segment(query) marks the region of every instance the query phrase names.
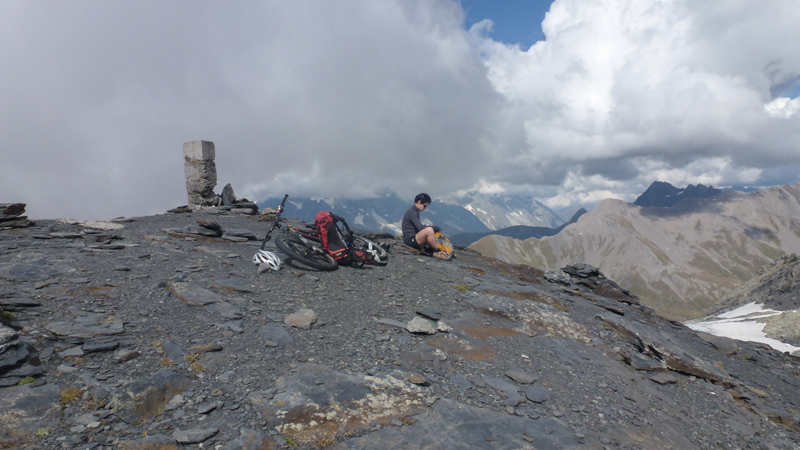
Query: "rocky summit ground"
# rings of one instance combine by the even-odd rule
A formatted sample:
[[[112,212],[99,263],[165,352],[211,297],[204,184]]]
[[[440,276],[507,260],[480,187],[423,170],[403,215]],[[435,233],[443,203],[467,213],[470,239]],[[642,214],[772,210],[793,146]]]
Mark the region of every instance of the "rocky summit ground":
[[[592,267],[579,265],[545,273],[460,251],[452,262],[415,254],[393,239],[389,265],[320,272],[286,264],[279,272],[258,272],[251,259],[268,224],[249,216],[184,213],[116,220],[117,230],[104,223],[38,220],[34,226],[0,230],[0,448],[43,449],[312,449],[800,449],[800,372],[798,359],[761,345],[700,335],[679,324],[662,319]]]

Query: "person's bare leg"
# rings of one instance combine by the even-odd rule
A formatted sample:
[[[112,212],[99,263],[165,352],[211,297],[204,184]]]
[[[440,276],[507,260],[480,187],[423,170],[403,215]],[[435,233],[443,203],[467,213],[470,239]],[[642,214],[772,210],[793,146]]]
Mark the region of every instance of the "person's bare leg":
[[[435,236],[435,233],[429,233],[431,234],[427,236],[427,242],[430,247],[435,251],[439,251],[439,248],[438,243]]]
[[[429,246],[432,239],[435,244],[436,242],[434,232],[432,227],[426,227],[419,231],[415,236],[417,243],[421,246],[428,242]],[[438,248],[438,245],[432,245],[434,249]]]
[[[445,259],[446,255],[439,251],[438,243],[435,236],[435,232],[432,227],[427,227],[422,230],[418,232],[415,238],[420,247],[427,243],[431,248],[434,256],[441,259]]]

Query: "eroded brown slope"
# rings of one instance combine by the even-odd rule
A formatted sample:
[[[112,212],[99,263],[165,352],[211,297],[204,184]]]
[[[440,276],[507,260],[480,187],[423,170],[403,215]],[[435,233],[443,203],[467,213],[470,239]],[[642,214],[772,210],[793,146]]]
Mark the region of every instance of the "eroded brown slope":
[[[605,200],[594,210],[555,236],[521,241],[499,236],[489,236],[470,246],[484,255],[515,263],[526,264],[545,269],[556,269],[569,264],[584,262],[598,267],[611,278],[640,297],[642,302],[668,317],[680,319],[698,318],[712,305],[737,286],[753,277],[761,267],[783,255],[800,251],[800,184],[760,190],[745,194],[732,191],[710,199],[688,199],[670,208],[644,208],[617,200]]]

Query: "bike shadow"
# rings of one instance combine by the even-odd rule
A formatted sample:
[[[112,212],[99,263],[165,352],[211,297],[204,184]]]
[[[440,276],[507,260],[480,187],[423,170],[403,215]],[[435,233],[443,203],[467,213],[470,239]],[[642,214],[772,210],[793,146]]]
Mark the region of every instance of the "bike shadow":
[[[286,265],[299,270],[317,272],[332,272],[328,271],[322,270],[306,265],[301,262],[282,253],[281,255],[282,264]],[[340,265],[335,269],[333,271],[337,270],[343,267],[348,269],[363,270],[375,270],[383,267],[378,266],[366,264],[362,266],[356,265]]]

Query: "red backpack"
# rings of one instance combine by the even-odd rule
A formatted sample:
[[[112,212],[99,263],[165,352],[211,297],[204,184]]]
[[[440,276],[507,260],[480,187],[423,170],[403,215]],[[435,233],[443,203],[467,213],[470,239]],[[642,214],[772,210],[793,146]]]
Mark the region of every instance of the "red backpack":
[[[319,236],[324,249],[333,256],[340,265],[364,265],[366,258],[363,252],[352,249],[351,244],[353,234],[347,223],[343,218],[328,211],[321,211],[316,214],[314,224]]]

